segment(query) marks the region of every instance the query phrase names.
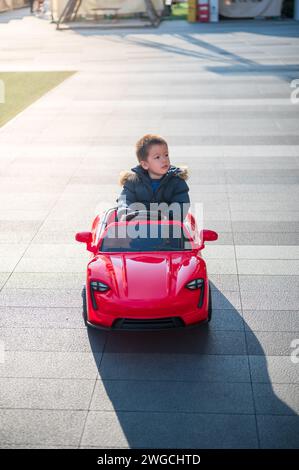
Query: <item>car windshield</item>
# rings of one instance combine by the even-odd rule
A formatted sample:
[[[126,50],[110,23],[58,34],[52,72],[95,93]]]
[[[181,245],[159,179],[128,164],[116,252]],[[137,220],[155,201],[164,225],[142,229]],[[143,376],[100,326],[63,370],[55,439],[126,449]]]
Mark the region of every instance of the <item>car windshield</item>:
[[[180,225],[174,225],[146,224],[140,225],[137,223],[130,225],[124,225],[120,226],[116,224],[112,224],[107,230],[100,247],[100,252],[129,252],[172,251],[181,251],[190,250],[192,247],[189,239]]]

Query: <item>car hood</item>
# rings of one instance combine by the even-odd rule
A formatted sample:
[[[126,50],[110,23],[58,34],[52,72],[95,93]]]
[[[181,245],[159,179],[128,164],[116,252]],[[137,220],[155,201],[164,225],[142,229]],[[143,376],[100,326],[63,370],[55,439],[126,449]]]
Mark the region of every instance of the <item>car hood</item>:
[[[114,295],[123,298],[128,298],[138,300],[164,299],[170,296],[175,296],[185,286],[187,282],[196,277],[205,277],[206,273],[206,266],[204,261],[200,256],[196,256],[193,252],[178,252],[172,253],[169,252],[165,253],[144,253],[106,254],[99,255],[89,263],[89,279],[97,279],[108,284]]]

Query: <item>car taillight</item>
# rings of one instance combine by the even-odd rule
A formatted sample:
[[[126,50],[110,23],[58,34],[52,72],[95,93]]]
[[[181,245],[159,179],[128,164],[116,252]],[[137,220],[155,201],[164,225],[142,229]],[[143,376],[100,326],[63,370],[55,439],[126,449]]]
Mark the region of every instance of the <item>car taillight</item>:
[[[185,287],[191,290],[195,290],[201,288],[204,284],[204,279],[198,278],[199,279],[195,279],[187,283]]]

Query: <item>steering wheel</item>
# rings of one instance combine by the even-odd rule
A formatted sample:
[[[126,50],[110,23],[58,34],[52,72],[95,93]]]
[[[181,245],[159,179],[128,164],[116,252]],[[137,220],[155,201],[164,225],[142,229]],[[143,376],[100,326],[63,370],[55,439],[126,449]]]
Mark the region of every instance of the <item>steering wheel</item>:
[[[160,212],[162,211],[154,211],[136,210],[123,215],[122,214],[121,220],[125,221],[129,221],[135,218],[135,217],[139,220],[167,220],[167,217]]]

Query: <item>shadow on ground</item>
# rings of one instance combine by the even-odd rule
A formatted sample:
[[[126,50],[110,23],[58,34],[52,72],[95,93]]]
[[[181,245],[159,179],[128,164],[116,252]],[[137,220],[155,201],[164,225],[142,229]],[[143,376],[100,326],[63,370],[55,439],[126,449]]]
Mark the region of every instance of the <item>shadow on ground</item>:
[[[151,39],[131,37],[125,39],[128,43],[159,50],[163,52],[216,63],[205,68],[209,71],[222,75],[246,75],[246,73],[255,73],[259,75],[267,75],[274,76],[289,73],[285,79],[289,80],[298,76],[299,68],[297,64],[284,64],[280,65],[276,64],[264,65],[232,52],[219,44],[215,45],[208,41],[191,34],[182,33],[172,35],[181,41],[181,46],[174,45],[164,42]],[[201,50],[190,50],[190,45],[199,47]],[[266,44],[261,40],[261,46]],[[259,43],[255,43],[255,46],[258,47]],[[262,34],[259,29],[258,34]],[[232,43],[228,44],[230,48]],[[298,29],[298,37],[299,35],[299,27]],[[287,41],[284,45],[288,45]],[[221,63],[221,65],[216,64]]]
[[[267,369],[267,359],[264,351],[254,334],[245,322],[241,314],[217,288],[212,286],[213,298],[216,303],[211,324],[191,329],[147,332],[112,332],[107,334],[103,357],[99,358],[104,333],[90,329],[88,333],[91,348],[99,371],[100,379],[94,393],[90,414],[91,430],[86,436],[91,446],[143,448],[287,448],[298,447],[298,432],[299,426],[297,414],[274,393]],[[277,418],[280,424],[277,429]]]
[[[258,34],[262,36],[288,38],[299,37],[299,26],[297,21],[289,19],[270,20],[240,19],[221,21],[215,24],[208,23],[204,24],[197,23],[193,24],[178,20],[167,21],[167,20],[161,22],[159,27],[147,27],[143,29],[120,29],[120,30],[93,28],[72,29],[70,22],[69,27],[76,33],[84,36],[95,35],[116,35],[121,37],[125,37],[129,34],[140,35],[148,34],[160,36],[165,34],[183,31],[193,34],[197,33],[203,36],[207,34],[220,35],[224,33],[239,33]]]
[[[177,32],[174,28],[168,32],[167,28],[147,28],[143,30],[113,31],[101,31],[75,30],[78,34],[86,36],[93,35],[105,35],[107,41],[110,34],[114,34],[109,40],[113,42],[121,42],[130,45],[135,45],[182,57],[197,59],[201,61],[209,61],[206,70],[221,75],[243,75],[247,73],[268,76],[278,76],[288,81],[298,77],[299,68],[297,64],[263,64],[234,53],[229,50],[233,43],[232,38],[226,47],[220,43],[214,44],[208,39],[203,39],[206,34],[213,34],[213,43],[217,34],[221,39],[221,34],[249,33],[255,36],[253,46],[256,53],[259,46],[290,46],[289,39],[299,37],[299,25],[295,22],[290,22],[290,26],[286,28],[284,22],[274,23],[274,27],[266,20],[260,23],[248,22],[230,22],[224,26],[220,23],[214,28],[209,25],[186,25]],[[170,44],[168,37],[169,34],[178,40],[178,45]],[[272,37],[281,38],[281,42],[273,41]],[[270,42],[262,36],[271,36]],[[198,50],[189,47],[198,46]],[[139,37],[140,33],[144,37]],[[256,36],[261,36],[258,40]]]

